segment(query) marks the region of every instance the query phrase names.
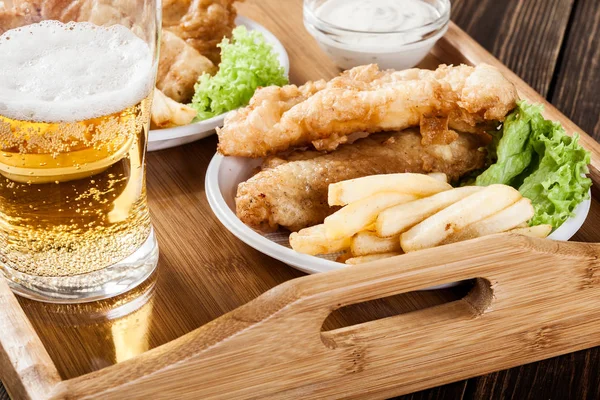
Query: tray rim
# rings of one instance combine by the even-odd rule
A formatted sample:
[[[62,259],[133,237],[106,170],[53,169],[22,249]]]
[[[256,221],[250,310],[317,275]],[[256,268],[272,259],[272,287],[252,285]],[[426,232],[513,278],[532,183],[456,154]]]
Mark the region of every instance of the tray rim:
[[[186,346],[189,341],[214,326],[218,321],[229,321],[233,326],[237,323],[228,317],[238,310],[233,311],[172,341],[152,349],[129,360],[86,374],[74,378],[63,380],[36,332],[4,279],[0,277],[0,329],[3,333],[0,337],[0,376],[9,394],[15,398],[60,398],[67,397],[75,390],[84,392],[91,386],[110,377],[114,377],[125,369],[136,370],[142,363],[161,358],[164,362],[153,365],[152,369],[165,369],[186,359],[170,360],[169,353]],[[544,104],[546,117],[560,121],[569,133],[576,132],[580,134],[581,142],[592,154],[590,166],[590,175],[597,187],[600,183],[600,144],[587,134],[498,60],[451,21],[448,32],[433,48],[432,53],[440,59],[444,59],[444,53],[461,54],[467,64],[487,63],[496,67],[510,80],[520,88],[519,93],[521,97]],[[264,297],[272,293],[279,293],[307,280],[339,273],[347,270],[344,269],[321,274],[298,278],[280,285],[240,308],[255,304],[264,304]],[[369,274],[368,269],[360,266],[353,269],[363,271],[367,278]],[[597,188],[591,192],[593,197],[600,196]],[[123,387],[128,384],[115,384],[114,388]],[[445,248],[450,248],[462,245],[458,243]],[[472,242],[485,242],[478,239]],[[87,396],[92,396],[88,391]]]

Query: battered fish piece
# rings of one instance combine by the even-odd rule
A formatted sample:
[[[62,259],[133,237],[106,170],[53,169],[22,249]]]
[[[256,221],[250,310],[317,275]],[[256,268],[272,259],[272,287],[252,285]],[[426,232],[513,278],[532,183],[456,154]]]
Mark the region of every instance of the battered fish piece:
[[[475,135],[461,133],[451,144],[422,146],[419,129],[411,129],[400,132],[375,134],[350,144],[343,145],[335,151],[327,154],[312,152],[293,154],[289,157],[282,157],[266,159],[262,170],[248,180],[239,184],[236,199],[236,212],[241,221],[254,228],[264,231],[274,231],[280,226],[293,231],[321,223],[326,217],[337,209],[328,206],[327,197],[329,184],[370,175],[411,172],[417,173],[443,172],[453,181],[466,173],[484,166],[486,154],[481,148],[481,139]]]
[[[159,89],[167,96],[179,103],[186,103],[190,102],[194,94],[194,86],[200,76],[204,73],[214,74],[217,69],[213,63],[188,44],[182,39],[170,32],[166,30],[162,32],[159,64],[157,73],[156,86]]]
[[[39,22],[41,21],[41,4],[42,0],[35,0],[33,1],[10,1],[6,2],[0,1],[0,35],[9,30],[19,27]]]
[[[220,50],[217,46],[224,37],[230,37],[235,24],[235,19],[237,15],[233,0],[164,0],[162,24],[164,29],[172,32],[184,40],[216,65],[220,63]]]
[[[441,66],[435,71],[416,69],[401,71],[380,71],[376,65],[360,66],[345,72],[327,83],[308,83],[310,90],[292,85],[259,89],[246,107],[227,117],[223,128],[217,130],[219,137],[219,152],[225,155],[249,157],[263,157],[297,147],[312,145],[318,150],[332,150],[347,140],[347,136],[355,132],[376,132],[406,129],[413,126],[440,127],[440,131],[426,130],[425,143],[448,143],[457,138],[451,130],[486,135],[485,130],[495,127],[516,105],[518,98],[516,88],[496,68],[483,64],[475,67],[465,66]],[[440,121],[426,120],[434,117]]]
[[[84,21],[91,22],[97,25],[102,25],[121,24],[125,26],[131,26],[135,25],[146,26],[151,22],[152,13],[146,12],[140,12],[140,3],[130,0],[43,0],[41,11],[43,18],[58,20],[64,23],[72,21]]]

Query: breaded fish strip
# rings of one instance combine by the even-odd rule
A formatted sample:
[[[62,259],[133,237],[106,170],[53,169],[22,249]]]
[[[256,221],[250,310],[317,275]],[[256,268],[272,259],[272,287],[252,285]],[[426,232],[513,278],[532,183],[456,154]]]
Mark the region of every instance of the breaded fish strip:
[[[161,34],[160,56],[156,81],[156,87],[160,90],[167,96],[177,102],[182,103],[186,103],[190,102],[194,94],[194,86],[198,79],[203,73],[214,74],[217,69],[213,63],[188,44],[182,39],[170,32],[165,30]]]
[[[327,205],[328,184],[369,175],[410,172],[417,173],[443,172],[451,179],[456,179],[468,172],[483,167],[486,155],[480,148],[481,143],[477,135],[459,134],[457,139],[449,145],[436,145],[422,146],[419,129],[411,129],[400,132],[375,134],[351,144],[342,145],[336,151],[326,154],[319,154],[315,152],[293,154],[287,159],[281,158],[265,160],[263,170],[239,185],[236,198],[236,213],[244,223],[254,228],[265,231],[272,231],[281,226],[293,231],[324,222],[324,218],[335,210]]]
[[[167,30],[172,32],[184,40],[216,65],[220,62],[220,50],[217,46],[224,37],[231,37],[232,30],[236,27],[235,21],[237,13],[233,0],[162,0],[163,10],[162,25],[163,31]]]
[[[419,125],[430,126],[432,121],[420,122],[424,118],[439,118],[442,123],[433,124],[464,132],[481,133],[503,119],[515,107],[518,96],[515,87],[494,67],[483,64],[476,67],[465,66],[441,66],[435,71],[416,69],[401,71],[380,71],[376,64],[353,68],[328,82],[311,82],[303,86],[268,87],[257,91],[248,106],[227,117],[223,128],[218,130],[220,152],[225,155],[249,157],[262,157],[293,148],[313,144],[317,150],[332,150],[347,140],[347,135],[357,132],[373,133],[383,131],[400,130]],[[442,142],[448,143],[456,138],[455,133],[442,131]],[[425,143],[441,143],[433,138],[428,138]]]

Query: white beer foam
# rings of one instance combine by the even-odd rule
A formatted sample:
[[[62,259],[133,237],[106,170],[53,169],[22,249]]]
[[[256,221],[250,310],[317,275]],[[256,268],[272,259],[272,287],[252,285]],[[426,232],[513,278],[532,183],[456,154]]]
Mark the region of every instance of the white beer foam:
[[[66,24],[56,21],[45,21],[10,30],[0,36],[0,114],[13,119],[46,122],[57,122],[89,119],[115,113],[138,103],[149,94],[154,83],[152,73],[154,69],[151,51],[148,45],[124,26],[101,27],[87,22],[71,22]]]

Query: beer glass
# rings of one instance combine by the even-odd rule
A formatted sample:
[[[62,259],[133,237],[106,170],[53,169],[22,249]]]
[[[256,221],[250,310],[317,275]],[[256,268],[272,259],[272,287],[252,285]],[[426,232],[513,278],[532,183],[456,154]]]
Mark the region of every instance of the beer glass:
[[[157,266],[158,250],[148,211],[145,183],[145,160],[152,96],[157,67],[157,49],[161,23],[160,0],[48,0],[41,2],[33,0],[0,3],[0,270],[16,293],[36,300],[54,302],[78,302],[98,300],[125,292],[143,282]]]

